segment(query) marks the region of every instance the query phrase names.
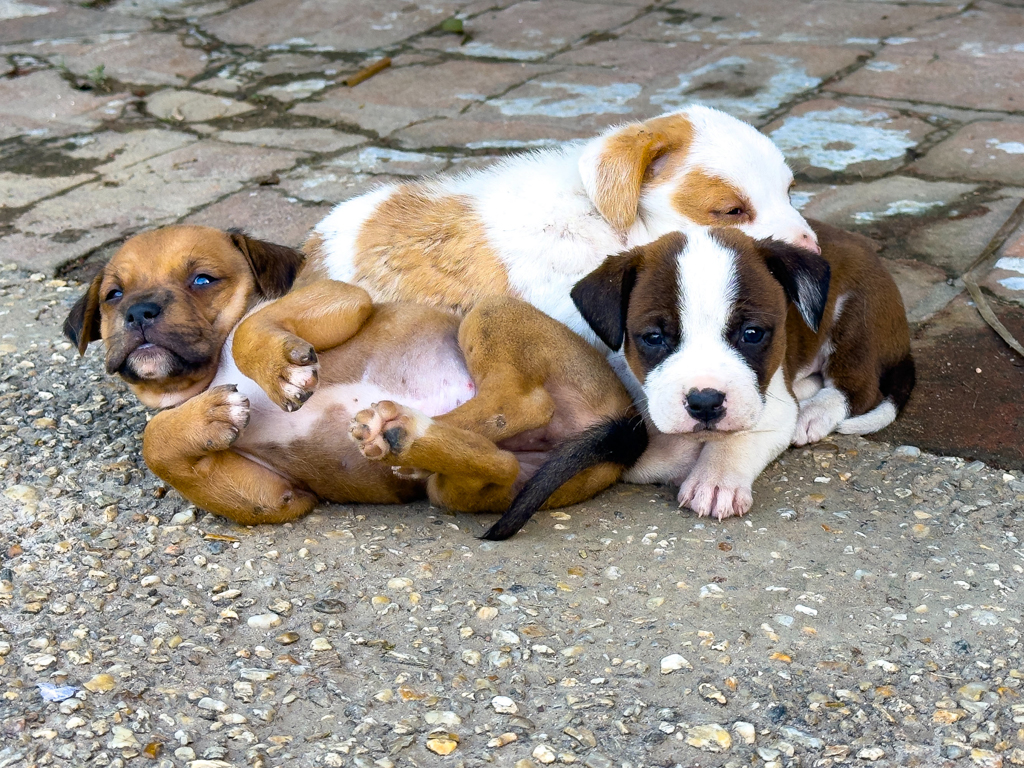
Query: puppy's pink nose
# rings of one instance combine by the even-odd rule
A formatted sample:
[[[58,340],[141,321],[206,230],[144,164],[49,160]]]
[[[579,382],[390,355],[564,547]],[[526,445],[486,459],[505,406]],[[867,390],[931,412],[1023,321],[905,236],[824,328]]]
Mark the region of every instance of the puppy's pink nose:
[[[820,247],[817,242],[816,236],[811,232],[804,231],[798,235],[795,244],[801,247],[811,251],[816,254],[820,255],[821,251]]]

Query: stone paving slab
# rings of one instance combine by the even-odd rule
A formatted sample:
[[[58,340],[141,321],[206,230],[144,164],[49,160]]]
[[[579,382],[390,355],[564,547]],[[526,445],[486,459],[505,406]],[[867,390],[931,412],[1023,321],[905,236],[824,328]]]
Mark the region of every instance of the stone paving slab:
[[[7,208],[21,208],[37,201],[55,194],[94,178],[94,174],[81,174],[73,176],[49,177],[39,177],[23,174],[0,172],[0,209]]]
[[[624,4],[581,4],[572,0],[525,0],[503,9],[482,14],[465,23],[464,28],[471,34],[471,40],[464,42],[456,35],[428,36],[417,42],[418,47],[436,49],[471,57],[537,61],[561,50],[591,34],[617,27],[635,17],[639,10]]]
[[[15,220],[14,225],[20,234],[8,238],[11,257],[33,261],[44,269],[51,270],[63,263],[80,257],[97,247],[119,237],[121,233],[143,227],[151,227],[175,221],[194,209],[239,189],[244,182],[294,165],[299,154],[284,150],[255,148],[205,141],[174,150],[109,174],[105,181],[83,185],[63,195],[43,201]]]
[[[620,29],[624,37],[651,40],[729,44],[735,42],[755,42],[808,43],[818,45],[877,45],[882,39],[902,34],[915,25],[935,18],[949,10],[932,5],[890,5],[879,3],[853,3],[824,0],[802,3],[768,3],[755,0],[703,0],[699,3],[678,0]]]
[[[152,19],[169,19],[194,18],[223,12],[229,9],[232,4],[227,0],[215,0],[211,2],[207,0],[114,0],[107,8],[108,12]]]
[[[0,126],[0,140],[25,135],[37,137],[60,136],[98,128],[103,120],[115,118],[126,101],[126,94],[99,94],[74,90],[55,70],[34,72],[26,76],[0,80],[0,102],[3,106],[4,119]]]
[[[12,5],[2,34],[36,24],[32,40],[0,36],[2,126],[0,162],[9,201],[0,234],[5,249],[37,270],[104,256],[110,244],[140,226],[187,216],[237,216],[253,223],[256,204],[267,204],[268,219],[292,234],[294,200],[326,206],[399,177],[485,166],[501,155],[592,135],[606,126],[702,100],[761,124],[789,156],[800,180],[794,198],[806,212],[877,237],[894,268],[914,322],[928,324],[959,292],[958,277],[1024,193],[1024,167],[1017,167],[1020,115],[999,111],[1009,105],[1003,84],[1015,78],[1019,55],[1015,9],[1006,4],[904,3],[777,0],[703,3],[495,2],[405,4],[396,0],[348,3],[343,14],[328,0],[262,0],[238,5],[190,0],[125,0],[88,8],[42,0]],[[128,183],[117,175],[134,165],[201,144],[229,148],[255,153],[289,152],[266,174],[232,176],[223,187],[206,178],[179,189],[156,173]],[[984,285],[1009,304],[1020,301],[1014,272],[986,272]],[[338,86],[342,78],[385,53],[393,66],[353,89]],[[901,64],[904,59],[934,68],[957,68],[956,78],[923,77]],[[96,190],[95,202],[126,209],[123,216],[86,215],[87,195]],[[157,214],[131,184],[162,189]],[[457,12],[466,34],[443,32],[438,23]],[[136,93],[107,93],[121,81]],[[189,185],[204,187],[194,198],[181,190]]]
[[[834,86],[835,91],[893,99],[904,99],[980,109],[1020,111],[1024,102],[1019,85],[1024,79],[1024,49],[1020,44],[1024,37],[1024,17],[1018,8],[980,2],[964,13],[921,25],[898,45],[888,47],[866,66]]]
[[[717,49],[708,55],[699,66],[679,74],[670,86],[660,88],[650,98],[651,104],[663,111],[677,109],[695,102],[718,108],[742,119],[752,121],[775,110],[798,95],[813,89],[830,77],[854,64],[869,53],[861,47],[821,46],[791,43],[735,45]]]
[[[920,214],[929,210],[943,207],[976,189],[976,185],[951,182],[931,182],[907,176],[894,176],[869,182],[840,186],[832,186],[815,194],[802,210],[805,215],[822,219],[839,226],[863,224],[891,216]]]
[[[366,142],[365,137],[324,128],[287,129],[263,128],[244,131],[222,131],[213,135],[217,140],[232,143],[281,148],[320,153],[328,153],[351,147]]]
[[[916,257],[947,270],[951,274],[964,274],[1022,201],[1022,197],[1018,194],[989,201],[971,211],[971,215],[936,223],[914,234],[907,242],[907,249]]]
[[[1008,184],[1019,184],[1024,175],[1024,122],[996,122],[984,121],[969,124],[935,147],[928,154],[913,165],[913,169],[925,175],[934,177],[961,178],[980,181],[992,181]]]
[[[193,91],[162,90],[148,97],[146,101],[147,110],[155,117],[165,120],[174,120],[180,122],[203,122],[243,114],[256,108],[245,102],[229,98],[210,95]]]
[[[571,122],[563,120],[556,124],[539,121],[535,122],[505,120],[496,122],[490,119],[478,119],[475,114],[455,119],[443,119],[416,124],[393,134],[391,138],[405,148],[422,149],[462,146],[471,151],[527,150],[551,145],[558,142],[594,135],[582,128],[575,128]]]
[[[655,42],[618,37],[597,41],[556,55],[550,59],[552,64],[609,68],[611,76],[626,82],[646,83],[654,79],[663,80],[677,76],[680,72],[691,69],[714,49],[710,46],[695,43]]]
[[[209,63],[208,56],[201,48],[184,46],[177,34],[161,33],[121,33],[77,40],[56,40],[43,45],[32,46],[33,55],[46,55],[55,65],[65,66],[78,76],[96,75],[134,84],[149,85],[184,85],[187,81],[203,72]]]
[[[317,46],[326,50],[363,51],[391,45],[412,35],[426,31],[454,13],[458,8],[458,3],[439,0],[421,0],[417,3],[399,4],[382,3],[377,0],[346,0],[342,14],[334,0],[258,0],[201,22],[204,29],[219,39],[229,43],[262,47],[296,42]]]
[[[181,132],[159,129],[143,129],[126,133],[107,131],[79,138],[74,144],[76,148],[64,152],[69,158],[101,161],[92,169],[100,173],[111,174],[120,171],[142,161],[195,143],[195,136]]]
[[[353,124],[382,136],[426,119],[442,117],[454,117],[473,104],[506,91],[517,84],[551,71],[550,67],[521,63],[492,63],[469,61],[447,61],[432,65],[418,65],[388,69],[367,81],[352,88],[345,86],[327,92],[321,99],[294,107],[292,113]]]
[[[853,104],[842,100],[815,99],[799,104],[780,119],[765,126],[764,130],[782,150],[796,173],[811,179],[827,179],[837,174],[863,178],[880,176],[902,168],[921,141],[935,129],[933,125],[881,105]]]
[[[334,202],[368,191],[379,184],[400,179],[436,173],[446,169],[450,161],[444,156],[375,147],[367,147],[361,150],[347,153],[320,164],[288,173],[282,177],[281,188],[297,198],[314,202]]]
[[[962,283],[949,278],[946,270],[914,259],[886,259],[885,264],[898,285],[906,310],[908,320],[913,324],[919,324],[928,320],[944,308],[965,289]]]
[[[203,225],[218,228],[241,228],[253,237],[292,247],[301,246],[308,232],[328,214],[333,204],[311,205],[305,204],[270,187],[262,187],[255,190],[243,190],[225,198],[184,219],[183,223]]]
[[[144,20],[82,7],[71,3],[62,3],[57,0],[34,0],[10,3],[8,13],[0,25],[0,44],[15,43],[33,43],[40,40],[72,39],[93,35],[124,32],[137,32],[145,29],[150,25]]]
[[[329,167],[312,168],[312,173],[299,172],[281,177],[280,188],[295,198],[312,203],[334,204],[338,200],[345,200],[368,192],[383,184],[401,181],[402,177],[379,174],[364,174],[352,173],[345,169],[337,169]]]

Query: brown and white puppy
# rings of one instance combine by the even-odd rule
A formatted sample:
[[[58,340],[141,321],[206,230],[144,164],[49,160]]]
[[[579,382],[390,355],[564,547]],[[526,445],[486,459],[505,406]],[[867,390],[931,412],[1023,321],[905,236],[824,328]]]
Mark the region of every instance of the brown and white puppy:
[[[608,254],[653,241],[668,232],[713,226],[734,227],[756,238],[774,237],[817,251],[816,236],[788,199],[793,176],[777,146],[753,127],[722,112],[702,106],[693,106],[654,118],[614,127],[596,138],[511,157],[484,169],[447,177],[389,184],[338,205],[314,230],[304,247],[309,259],[298,282],[327,277],[361,286],[377,301],[415,301],[465,313],[485,296],[506,295],[525,300],[597,345],[601,344],[568,297],[574,284],[600,265]]]
[[[253,304],[283,295],[291,286],[304,257],[297,251],[250,238],[243,233],[196,226],[172,226],[131,237],[89,284],[89,288],[73,307],[62,329],[83,355],[89,343],[102,339],[106,341],[106,371],[121,376],[144,405],[155,408],[175,406],[207,388],[217,371],[224,340]]]
[[[722,518],[746,513],[752,505],[751,483],[786,447],[816,441],[833,431],[862,435],[889,425],[907,401],[915,381],[904,308],[897,287],[865,238],[815,222],[821,255],[774,240],[754,240],[736,231],[668,235],[651,244],[613,256],[572,290],[573,300],[590,325],[611,349],[621,349],[635,384],[634,395],[657,432],[644,456],[626,475],[636,482],[669,481],[681,483],[678,500],[698,513]]]
[[[81,348],[99,336],[107,343],[107,370],[120,374],[148,405],[165,408],[147,424],[142,453],[151,469],[197,505],[245,524],[285,522],[309,512],[318,501],[396,503],[428,495],[437,503],[459,511],[511,511],[487,535],[506,539],[539,507],[577,503],[613,483],[646,446],[646,432],[636,416],[629,396],[602,355],[570,331],[530,306],[505,296],[483,301],[463,319],[435,308],[406,304],[374,305],[363,289],[335,281],[314,282],[267,303],[251,305],[288,287],[299,254],[250,239],[203,228],[169,228],[131,239],[113,258],[72,311],[65,329]]]

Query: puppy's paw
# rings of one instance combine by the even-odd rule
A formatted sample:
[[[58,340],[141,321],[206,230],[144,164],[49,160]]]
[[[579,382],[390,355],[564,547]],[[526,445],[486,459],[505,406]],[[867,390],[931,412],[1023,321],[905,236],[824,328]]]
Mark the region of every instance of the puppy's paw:
[[[276,381],[265,389],[269,397],[284,410],[291,412],[299,409],[314,393],[318,385],[319,362],[315,349],[307,342],[293,335],[284,342],[283,357],[276,362],[274,373]]]
[[[824,388],[811,398],[800,402],[796,427],[792,441],[794,445],[801,446],[821,440],[833,431],[847,417],[848,408],[845,396],[835,388]]]
[[[383,401],[374,405],[355,414],[350,426],[350,436],[356,443],[364,457],[371,460],[382,460],[390,454],[391,448],[384,436],[385,426],[399,415],[399,407],[391,401]]]
[[[408,450],[413,441],[422,436],[430,422],[429,418],[414,410],[390,401],[382,401],[356,414],[350,428],[350,433],[365,457],[372,460],[391,461],[398,461]]]
[[[283,410],[290,412],[297,410],[311,397],[317,388],[319,366],[317,354],[310,343],[292,334],[276,332],[264,333],[258,325],[252,326],[247,321],[242,324],[236,333],[233,349],[234,361],[243,374],[257,383],[271,401]]]
[[[710,516],[720,520],[733,516],[741,516],[751,509],[753,502],[751,486],[747,483],[720,477],[713,477],[694,471],[681,486],[678,495],[679,505],[689,507],[701,517]]]
[[[248,399],[237,391],[236,385],[223,385],[206,390],[188,403],[199,409],[198,417],[195,423],[200,432],[198,441],[209,452],[225,451],[235,442],[249,423],[250,413],[250,405]]]

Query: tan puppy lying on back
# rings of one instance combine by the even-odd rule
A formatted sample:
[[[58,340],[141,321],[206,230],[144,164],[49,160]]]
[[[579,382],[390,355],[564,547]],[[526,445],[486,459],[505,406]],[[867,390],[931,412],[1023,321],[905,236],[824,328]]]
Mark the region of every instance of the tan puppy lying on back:
[[[373,304],[363,289],[333,281],[314,282],[243,316],[251,305],[271,297],[289,280],[300,257],[295,252],[211,229],[171,227],[132,239],[116,254],[72,311],[64,328],[82,349],[96,337],[107,342],[107,371],[120,374],[147,405],[171,407],[152,418],[144,438],[144,457],[151,468],[197,505],[242,523],[283,522],[304,515],[321,499],[339,502],[399,503],[427,493],[436,503],[461,511],[503,511],[550,456],[522,507],[492,535],[510,536],[541,503],[556,506],[579,502],[613,483],[646,446],[646,434],[633,412],[630,398],[602,356],[572,332],[525,303],[501,296],[481,302],[463,319],[435,308],[404,304]],[[259,275],[269,270],[253,266],[252,252],[282,256],[274,290],[260,288]]]

